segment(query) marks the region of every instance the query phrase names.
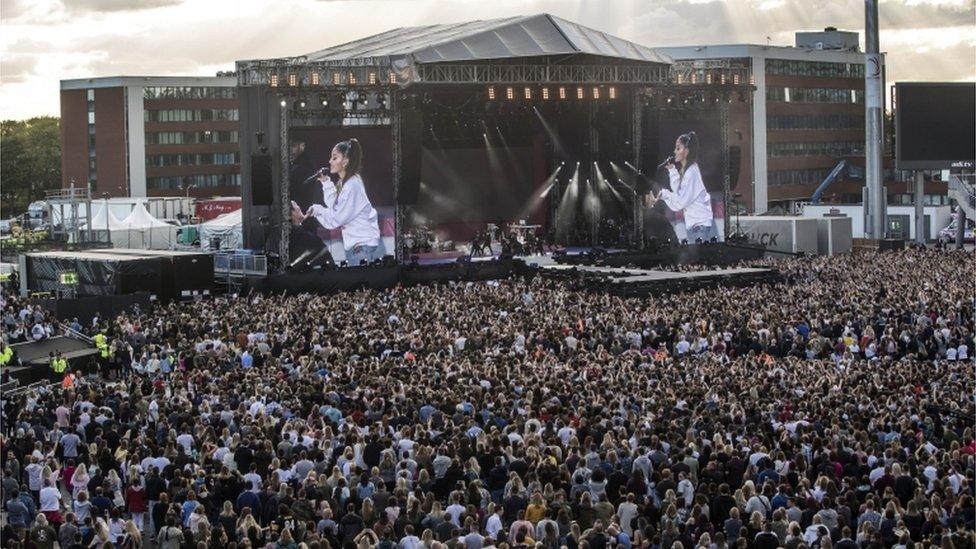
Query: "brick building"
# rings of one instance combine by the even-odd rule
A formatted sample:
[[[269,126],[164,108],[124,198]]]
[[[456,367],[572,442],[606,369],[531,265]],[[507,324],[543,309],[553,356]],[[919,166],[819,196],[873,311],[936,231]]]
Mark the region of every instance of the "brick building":
[[[63,187],[91,185],[93,195],[126,196],[134,197],[184,195],[188,189],[191,197],[240,196],[239,112],[235,76],[211,77],[115,77],[61,80],[61,130]]]
[[[829,28],[822,32],[796,32],[796,46],[780,46],[745,44],[668,47],[656,48],[677,61],[700,60],[725,60],[750,67],[750,79],[756,88],[751,105],[751,117],[744,121],[751,142],[742,162],[744,179],[736,190],[741,193],[747,209],[760,213],[776,206],[790,212],[797,203],[809,200],[820,184],[843,159],[846,163],[837,179],[822,196],[825,201],[856,203],[861,201],[861,190],[864,185],[865,108],[864,103],[864,54],[858,49],[858,34]],[[911,175],[895,171],[892,154],[886,150],[884,161],[884,178],[890,202],[912,191],[907,186]],[[943,183],[925,191],[937,197],[946,190]]]

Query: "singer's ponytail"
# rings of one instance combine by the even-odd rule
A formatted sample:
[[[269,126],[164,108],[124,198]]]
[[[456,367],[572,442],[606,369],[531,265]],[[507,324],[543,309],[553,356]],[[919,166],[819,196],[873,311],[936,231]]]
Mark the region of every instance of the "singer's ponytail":
[[[362,146],[356,138],[350,138],[349,140],[340,142],[336,145],[336,149],[347,158],[346,174],[343,183],[355,175],[359,174],[361,170],[363,157]]]
[[[690,131],[687,133],[682,135],[677,139],[684,145],[688,152],[687,153],[684,165],[685,169],[693,164],[697,163],[697,159],[699,147],[699,140],[697,135],[694,131]]]

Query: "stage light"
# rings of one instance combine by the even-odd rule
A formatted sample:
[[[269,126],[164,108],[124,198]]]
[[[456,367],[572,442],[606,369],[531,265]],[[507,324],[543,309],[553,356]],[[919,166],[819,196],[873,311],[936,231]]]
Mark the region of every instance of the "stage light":
[[[494,86],[489,86],[488,89],[488,98],[490,101],[494,101],[496,99],[496,95]]]
[[[542,98],[543,100],[547,100],[550,98],[549,95],[549,90],[547,87],[542,89]]]
[[[333,72],[332,79],[332,84],[335,85],[340,85],[341,83],[341,76],[339,72]]]
[[[736,86],[740,84],[740,75],[738,74],[734,74],[733,77],[733,85],[737,85]]]
[[[377,81],[377,74],[374,72],[370,72],[368,76],[368,79],[369,85],[376,85]]]
[[[271,87],[277,87],[279,84],[279,76],[276,74],[272,74],[270,77],[269,83]]]
[[[302,99],[296,102],[298,108],[303,109],[306,107],[306,101],[303,99]]]
[[[320,83],[320,75],[318,72],[315,72],[311,73],[311,82],[313,86],[318,86]]]
[[[566,98],[566,88],[561,86],[558,91],[560,100],[565,100]]]
[[[280,106],[283,108],[287,107],[287,101],[284,99],[283,98],[280,102]]]
[[[612,87],[609,87],[608,92],[609,99],[613,100],[616,99],[616,89],[614,86],[610,86]]]
[[[289,74],[288,77],[288,85],[293,87],[297,85],[298,81],[297,76],[297,74]]]
[[[532,98],[532,91],[530,87],[525,87],[524,90],[524,96],[526,100],[531,100]]]
[[[710,72],[706,74],[706,84],[711,85],[712,83],[712,75]]]
[[[600,99],[600,91],[599,87],[594,87],[593,90],[593,99]]]
[[[355,85],[357,84],[357,80],[355,74],[356,73],[350,72],[348,78],[348,83],[351,85]]]
[[[577,99],[580,100],[584,99],[584,91],[583,87],[577,87]]]
[[[328,99],[326,95],[322,95],[320,101],[322,107],[328,107],[329,103]]]
[[[396,84],[397,82],[397,78],[396,73],[390,71],[389,76],[389,83],[392,84]]]
[[[507,87],[506,90],[506,99],[511,100],[515,99],[514,98],[514,88],[512,87]]]

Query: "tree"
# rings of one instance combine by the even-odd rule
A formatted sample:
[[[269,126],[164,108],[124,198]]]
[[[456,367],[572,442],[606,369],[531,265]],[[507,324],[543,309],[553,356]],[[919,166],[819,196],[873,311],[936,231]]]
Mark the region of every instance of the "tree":
[[[0,121],[0,192],[2,196],[0,203],[0,216],[6,218],[23,213],[31,202],[44,199],[44,191],[61,188],[61,157],[59,119],[55,117],[38,117],[20,121]]]

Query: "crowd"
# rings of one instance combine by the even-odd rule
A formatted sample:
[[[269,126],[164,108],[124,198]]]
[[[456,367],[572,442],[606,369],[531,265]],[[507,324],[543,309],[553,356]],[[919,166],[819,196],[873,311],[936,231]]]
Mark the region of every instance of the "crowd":
[[[972,356],[976,263],[971,252],[910,251],[779,261],[783,283],[636,299],[581,292],[542,277],[291,297],[252,294],[170,304],[78,326],[106,335],[112,352],[96,374],[78,377],[71,387],[25,393],[3,401],[3,544],[8,547],[221,547],[574,548],[974,547],[975,380]]]

